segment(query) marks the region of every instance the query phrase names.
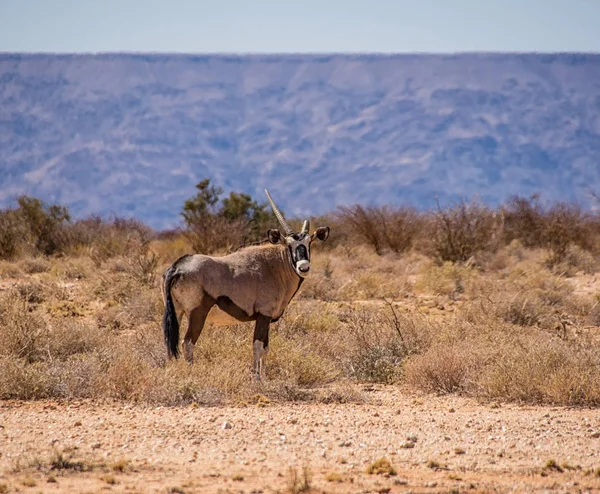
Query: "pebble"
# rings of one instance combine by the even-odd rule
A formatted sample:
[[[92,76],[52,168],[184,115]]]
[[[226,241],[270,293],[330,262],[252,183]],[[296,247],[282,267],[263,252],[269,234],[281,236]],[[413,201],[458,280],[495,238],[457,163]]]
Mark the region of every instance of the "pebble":
[[[233,427],[231,423],[227,421],[225,421],[222,425],[222,429],[226,430],[227,429],[232,429],[232,427]]]

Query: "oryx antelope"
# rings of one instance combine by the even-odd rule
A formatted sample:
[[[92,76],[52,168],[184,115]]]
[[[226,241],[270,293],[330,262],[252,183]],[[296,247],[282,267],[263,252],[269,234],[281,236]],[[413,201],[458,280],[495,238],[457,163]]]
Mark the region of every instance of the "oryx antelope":
[[[271,207],[283,230],[272,229],[268,231],[268,239],[272,245],[249,247],[222,257],[215,257],[204,255],[184,255],[173,263],[163,275],[163,284],[165,307],[163,322],[164,337],[169,357],[179,357],[179,324],[184,312],[188,319],[188,328],[183,341],[183,349],[186,360],[192,363],[194,346],[206,322],[218,324],[232,324],[238,322],[256,321],[253,340],[254,371],[258,379],[264,377],[266,356],[268,349],[270,323],[279,319],[309,273],[311,257],[311,243],[317,238],[323,241],[328,238],[330,230],[329,226],[321,227],[309,235],[309,220],[305,221],[300,232],[294,232],[288,225],[267,190],[265,190]]]

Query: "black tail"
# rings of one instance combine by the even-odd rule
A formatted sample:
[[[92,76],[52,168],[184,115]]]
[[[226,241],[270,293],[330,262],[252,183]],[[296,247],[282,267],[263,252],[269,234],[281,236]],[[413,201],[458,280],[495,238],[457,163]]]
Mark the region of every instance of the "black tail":
[[[163,317],[163,329],[165,345],[167,346],[168,355],[177,358],[179,357],[179,324],[174,304],[171,293],[171,288],[174,281],[178,278],[177,265],[186,255],[175,261],[168,269],[165,274],[164,280],[165,302],[165,309]]]

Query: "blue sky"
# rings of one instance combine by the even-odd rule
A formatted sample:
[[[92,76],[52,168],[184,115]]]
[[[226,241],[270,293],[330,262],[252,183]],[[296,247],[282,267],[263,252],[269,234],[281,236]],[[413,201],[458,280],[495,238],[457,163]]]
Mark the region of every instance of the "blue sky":
[[[0,51],[37,52],[105,52],[109,51],[242,53],[287,52],[406,52],[521,51],[575,51],[600,52],[600,0],[292,0],[41,0],[0,0]]]

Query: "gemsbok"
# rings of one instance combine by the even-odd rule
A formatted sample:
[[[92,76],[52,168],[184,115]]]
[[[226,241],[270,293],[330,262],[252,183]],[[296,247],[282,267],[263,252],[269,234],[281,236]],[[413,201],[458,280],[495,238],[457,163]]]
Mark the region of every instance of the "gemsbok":
[[[193,359],[193,350],[206,322],[223,325],[252,321],[256,321],[253,340],[253,371],[259,381],[265,375],[270,323],[280,319],[288,305],[299,289],[310,270],[311,244],[316,238],[323,241],[329,237],[330,227],[318,227],[314,233],[309,234],[309,220],[305,221],[300,232],[294,232],[288,225],[267,190],[265,190],[270,205],[283,230],[283,234],[277,229],[268,229],[268,239],[271,244],[248,247],[228,255],[216,257],[199,254],[181,256],[163,274],[163,292],[165,307],[163,322],[164,338],[169,358],[179,358],[179,325],[184,312],[188,319],[188,328],[183,341],[183,350],[186,360],[191,363]]]

